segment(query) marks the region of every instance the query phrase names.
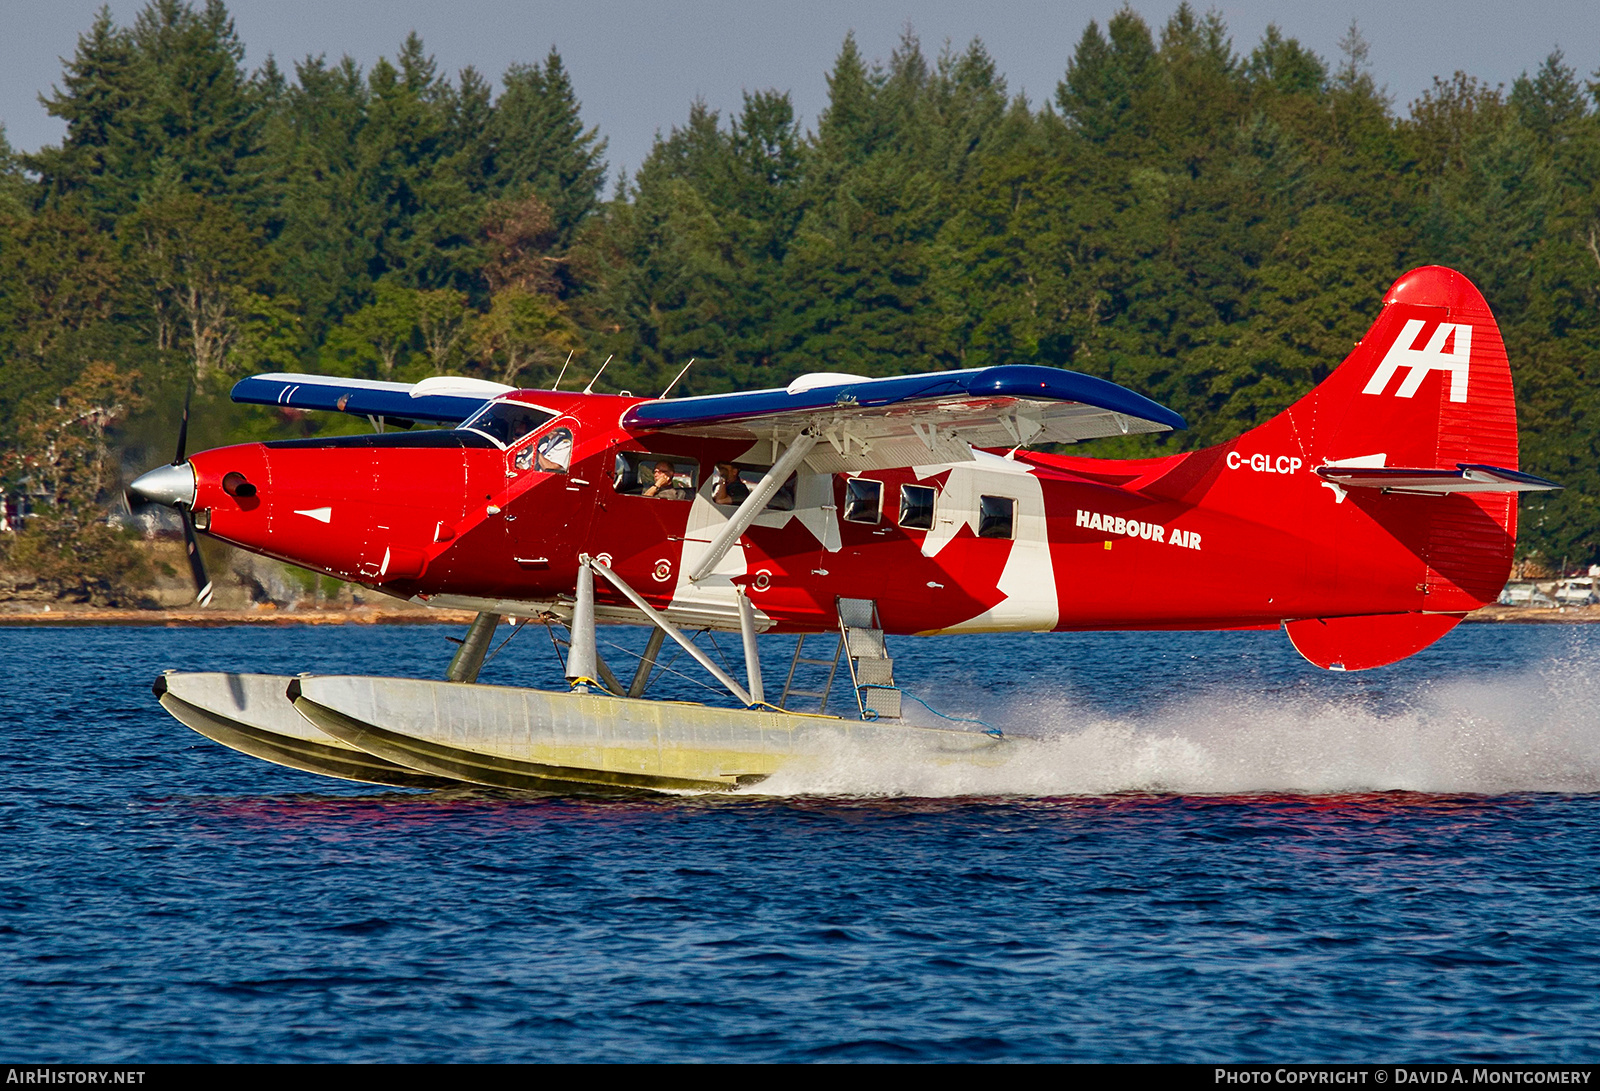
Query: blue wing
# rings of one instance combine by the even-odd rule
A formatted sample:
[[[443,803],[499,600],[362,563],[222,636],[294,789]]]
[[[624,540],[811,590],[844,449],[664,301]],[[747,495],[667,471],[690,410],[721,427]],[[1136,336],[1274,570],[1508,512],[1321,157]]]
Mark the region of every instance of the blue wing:
[[[233,387],[230,398],[237,403],[270,405],[307,410],[326,410],[365,416],[457,424],[467,419],[489,400],[516,388],[483,380],[453,377],[435,377],[411,384],[305,374],[273,373],[244,378]]]
[[[640,403],[625,412],[620,423],[627,429],[786,442],[803,429],[829,441],[806,460],[820,473],[970,460],[972,448],[1000,448],[1042,443],[1068,443],[1114,435],[1184,429],[1182,416],[1141,395],[1103,379],[1061,369],[1029,365],[1004,365],[987,368],[874,379],[836,374],[804,375],[786,388]]]

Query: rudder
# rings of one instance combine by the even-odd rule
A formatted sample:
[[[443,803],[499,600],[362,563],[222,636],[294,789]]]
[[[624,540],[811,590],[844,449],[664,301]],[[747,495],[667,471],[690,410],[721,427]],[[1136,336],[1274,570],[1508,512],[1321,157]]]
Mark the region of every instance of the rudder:
[[[1518,472],[1516,409],[1509,364],[1501,333],[1482,294],[1460,272],[1432,265],[1407,272],[1392,285],[1370,330],[1332,375],[1284,414],[1304,440],[1314,470],[1335,494],[1336,516],[1369,518],[1424,563],[1418,610],[1407,614],[1342,616],[1287,621],[1284,626],[1299,651],[1319,666],[1354,670],[1393,662],[1435,642],[1467,612],[1496,599],[1509,573],[1515,544],[1518,490],[1550,486]],[[1333,535],[1353,525],[1334,519],[1328,524]]]

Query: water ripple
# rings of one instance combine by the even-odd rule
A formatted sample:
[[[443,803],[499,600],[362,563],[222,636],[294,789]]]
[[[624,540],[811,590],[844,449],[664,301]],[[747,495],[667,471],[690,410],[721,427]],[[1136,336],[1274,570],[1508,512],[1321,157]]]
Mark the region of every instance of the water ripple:
[[[1168,1060],[1589,1060],[1600,957],[1600,744],[1595,639],[1577,627],[1477,627],[1388,671],[1338,677],[1312,671],[1273,633],[956,638],[899,646],[905,682],[943,711],[1001,722],[1014,737],[991,763],[964,767],[916,750],[841,749],[830,766],[725,797],[568,798],[465,789],[429,794],[338,784],[250,760],[187,733],[142,696],[158,668],[352,671],[447,661],[443,630],[2,630],[13,678],[0,714],[9,778],[0,809],[0,1031],[11,1056],[36,1061]],[[552,668],[504,656],[486,681],[554,685]],[[994,682],[993,663],[1028,663],[1030,678]]]

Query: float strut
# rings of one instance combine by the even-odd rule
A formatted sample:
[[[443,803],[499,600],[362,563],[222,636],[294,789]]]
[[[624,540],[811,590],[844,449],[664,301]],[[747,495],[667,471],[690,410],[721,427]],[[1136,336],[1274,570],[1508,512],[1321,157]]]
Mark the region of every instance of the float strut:
[[[754,607],[744,590],[740,588],[737,597],[747,675],[752,703],[765,703],[764,692],[757,642],[757,631],[755,626]]]
[[[502,619],[501,614],[480,612],[470,626],[466,636],[447,669],[446,680],[452,682],[472,683],[476,682],[495,631]]]
[[[645,691],[666,636],[665,632],[659,628],[652,628],[646,648],[632,681],[627,691],[627,696],[631,698],[641,697]]]
[[[597,650],[596,655],[596,663],[599,673],[599,677],[608,691],[614,695],[621,695],[623,691],[621,684],[603,657]]]
[[[580,563],[577,573],[576,592],[570,631],[570,642],[565,674],[566,679],[576,688],[582,687],[585,692],[588,685],[596,682],[599,674],[595,627],[593,573],[589,564]]]

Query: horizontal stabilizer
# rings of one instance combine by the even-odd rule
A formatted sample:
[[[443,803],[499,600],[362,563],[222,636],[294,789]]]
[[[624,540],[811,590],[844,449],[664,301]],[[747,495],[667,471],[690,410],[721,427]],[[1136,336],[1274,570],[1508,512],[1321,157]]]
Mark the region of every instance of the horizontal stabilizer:
[[[458,424],[474,414],[486,401],[516,388],[485,380],[450,376],[432,377],[413,384],[305,374],[273,373],[244,378],[232,389],[231,398],[236,403],[269,405],[305,410],[322,410],[393,419]]]
[[[1556,490],[1563,486],[1533,475],[1500,467],[1462,463],[1455,469],[1432,469],[1399,467],[1323,466],[1314,470],[1317,475],[1327,481],[1345,488],[1373,488],[1388,492],[1412,494],[1499,493]]]
[[[1431,645],[1448,632],[1462,619],[1460,614],[1403,613],[1359,616],[1304,619],[1284,622],[1284,628],[1294,646],[1308,661],[1321,668],[1340,671],[1357,671],[1388,665]]]
[[[724,438],[775,439],[785,443],[808,427],[822,440],[806,460],[816,472],[846,472],[971,459],[970,448],[1005,448],[1041,443],[1067,443],[1113,435],[1167,431],[1186,427],[1182,416],[1138,394],[1105,380],[1061,369],[1029,365],[1006,365],[987,368],[882,378],[829,374],[801,377],[787,388],[652,401],[633,406],[621,417],[624,428]]]

